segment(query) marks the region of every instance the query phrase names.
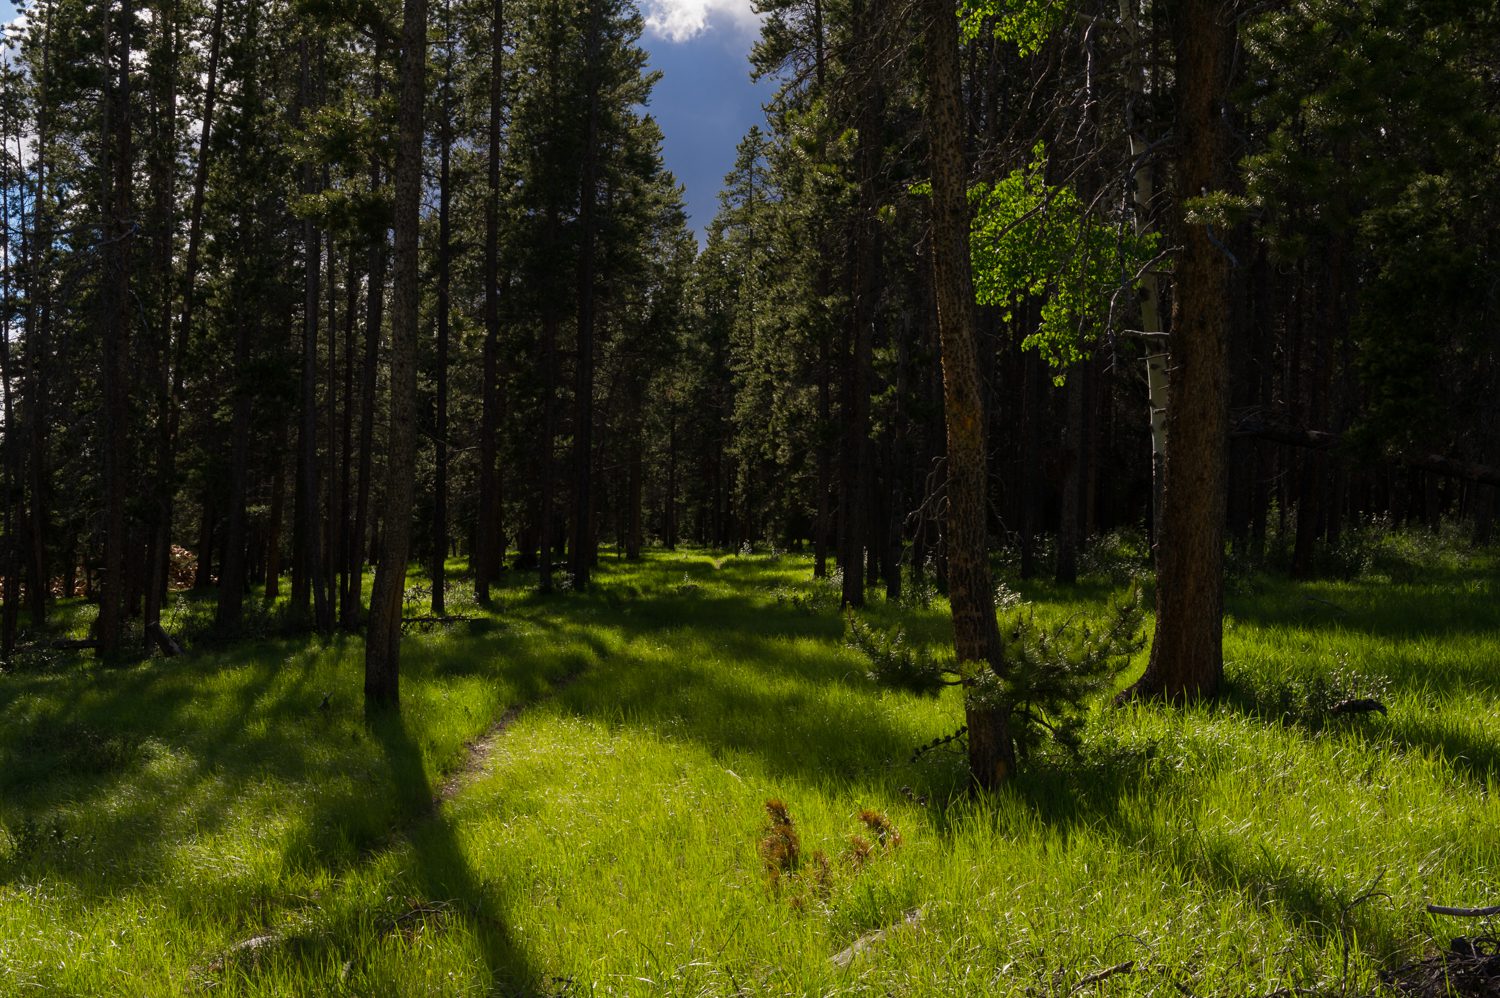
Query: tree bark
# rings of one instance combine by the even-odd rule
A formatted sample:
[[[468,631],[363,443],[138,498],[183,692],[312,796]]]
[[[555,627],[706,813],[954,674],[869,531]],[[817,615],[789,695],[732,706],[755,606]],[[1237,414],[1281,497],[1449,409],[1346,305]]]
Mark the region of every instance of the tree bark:
[[[109,17],[110,7],[106,7],[106,48],[119,65],[111,73],[104,104],[103,207],[105,243],[103,285],[103,359],[102,372],[105,506],[104,573],[98,619],[98,657],[111,660],[120,653],[123,625],[125,566],[128,541],[126,510],[129,401],[131,313],[130,274],[133,245],[132,205],[133,157],[130,109],[132,30],[135,15],[132,0],[123,0],[118,20]]]
[[[499,216],[503,85],[504,0],[493,0],[490,30],[490,61],[488,87],[487,181],[485,203],[484,290],[485,334],[482,363],[482,409],[479,448],[479,502],[473,554],[476,596],[482,603],[490,598],[490,586],[499,573],[501,558],[501,479],[496,463],[501,404],[499,384],[500,323],[499,318]]]
[[[379,353],[384,315],[386,264],[386,235],[381,231],[370,248],[366,294],[365,338],[361,385],[361,407],[355,512],[349,551],[350,599],[342,608],[342,623],[347,629],[355,627],[362,608],[364,563],[369,522],[369,504],[373,471],[373,444]],[[369,177],[372,190],[379,190],[381,178],[378,158],[371,156]],[[376,73],[375,93],[380,94],[380,78]],[[379,50],[375,60],[379,64]]]
[[[404,9],[394,207],[394,296],[392,305],[390,426],[381,552],[375,578],[365,655],[365,708],[367,716],[399,710],[399,660],[403,604],[414,494],[416,375],[419,298],[419,210],[422,170],[424,72],[426,61],[426,0],[406,0]]]
[[[431,613],[438,618],[445,615],[446,566],[448,531],[448,382],[451,270],[451,164],[453,107],[451,98],[453,65],[451,3],[446,1],[443,6],[445,60],[442,79],[441,120],[439,127],[439,177],[436,369],[435,455],[432,537],[433,550],[430,565]]]
[[[969,248],[969,224],[957,15],[949,0],[922,0],[918,10],[925,21],[928,137],[932,179],[932,230],[934,281],[943,372],[944,406],[947,428],[948,506],[946,537],[949,593],[957,661],[999,671],[1005,669],[989,568],[986,517],[987,463]],[[971,693],[966,702],[970,772],[978,788],[991,789],[1003,783],[1014,771],[1015,759],[1008,707],[986,702]]]
[[[588,77],[588,103],[580,186],[577,328],[577,354],[575,375],[574,480],[573,533],[570,554],[570,572],[574,589],[581,590],[588,587],[594,555],[591,514],[593,406],[597,219],[598,205],[601,83],[597,67],[601,43],[602,19],[601,0],[592,0],[585,40],[585,72]]]
[[[1227,495],[1228,397],[1228,257],[1209,225],[1184,223],[1174,294],[1166,452],[1157,551],[1157,622],[1147,672],[1123,695],[1185,700],[1216,694],[1222,679],[1223,554]],[[1189,199],[1223,187],[1228,161],[1222,114],[1227,96],[1235,20],[1226,0],[1184,0],[1176,9],[1177,190],[1179,209]]]

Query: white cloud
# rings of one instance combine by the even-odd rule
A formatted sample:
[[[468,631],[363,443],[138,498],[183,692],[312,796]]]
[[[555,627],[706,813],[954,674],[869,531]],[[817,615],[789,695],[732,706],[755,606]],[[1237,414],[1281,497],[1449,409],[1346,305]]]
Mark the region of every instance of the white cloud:
[[[673,42],[685,42],[715,28],[721,28],[752,35],[758,32],[760,17],[753,10],[751,0],[645,0],[644,9],[647,31]]]

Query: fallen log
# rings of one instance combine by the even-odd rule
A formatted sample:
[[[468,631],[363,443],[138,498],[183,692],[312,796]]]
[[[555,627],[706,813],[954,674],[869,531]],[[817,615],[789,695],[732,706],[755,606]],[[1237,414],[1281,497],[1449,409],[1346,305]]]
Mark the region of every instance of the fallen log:
[[[1430,914],[1457,917],[1489,917],[1500,915],[1500,905],[1474,908],[1457,907],[1428,904],[1425,910]]]
[[[64,639],[51,642],[50,647],[55,650],[82,650],[95,649],[99,648],[99,642],[94,639]]]

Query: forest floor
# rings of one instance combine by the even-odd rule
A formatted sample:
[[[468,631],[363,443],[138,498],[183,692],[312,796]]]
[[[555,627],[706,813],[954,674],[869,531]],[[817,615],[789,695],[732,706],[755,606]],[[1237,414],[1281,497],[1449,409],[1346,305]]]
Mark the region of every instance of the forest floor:
[[[1484,931],[1484,923],[1429,917],[1423,905],[1500,903],[1500,576],[1491,556],[1391,559],[1352,581],[1300,583],[1259,575],[1233,581],[1227,626],[1230,692],[1211,706],[1096,708],[1080,752],[1039,752],[1009,788],[987,800],[968,797],[958,753],[912,749],[958,726],[957,691],[929,700],[876,687],[844,637],[835,597],[801,558],[657,552],[634,566],[606,557],[593,590],[540,597],[514,572],[491,610],[463,609],[477,619],[409,638],[403,647],[403,717],[368,729],[360,716],[361,642],[268,637],[115,670],[46,656],[0,678],[0,994],[1085,995],[1375,994],[1380,973]],[[1009,583],[1043,617],[1095,611],[1115,583],[1101,574],[1076,587]],[[769,798],[785,802],[800,842],[800,867],[773,883],[761,854]],[[945,605],[875,604],[869,617],[926,642],[946,641]],[[1328,717],[1327,705],[1348,695],[1379,697],[1390,713]]]

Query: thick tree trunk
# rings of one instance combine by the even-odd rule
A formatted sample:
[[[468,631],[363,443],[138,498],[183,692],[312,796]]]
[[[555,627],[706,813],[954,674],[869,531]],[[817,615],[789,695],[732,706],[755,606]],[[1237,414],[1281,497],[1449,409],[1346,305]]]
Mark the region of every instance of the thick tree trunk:
[[[935,290],[942,359],[947,440],[948,489],[947,546],[949,592],[957,660],[984,669],[1004,670],[989,564],[986,519],[987,464],[969,252],[969,225],[956,8],[946,0],[923,0],[917,10],[925,21],[927,112],[932,181],[932,234]],[[985,790],[1002,784],[1014,772],[1015,760],[1007,707],[982,701],[971,693],[966,706],[971,777]]]
[[[420,297],[418,245],[422,165],[424,76],[426,63],[426,0],[406,0],[404,10],[394,208],[394,293],[392,314],[389,441],[381,552],[375,578],[365,656],[365,708],[367,715],[399,711],[399,658],[404,594],[414,496],[416,381],[416,353]]]
[[[132,215],[133,156],[130,109],[132,33],[135,17],[133,0],[124,0],[117,20],[106,15],[106,46],[118,65],[106,94],[104,116],[104,211],[105,241],[103,287],[103,356],[102,373],[105,507],[104,572],[98,619],[98,657],[105,659],[117,657],[121,649],[128,528],[126,502],[130,484],[128,477],[131,305],[130,270],[134,243]]]
[[[1215,694],[1222,680],[1223,555],[1226,505],[1228,421],[1228,257],[1207,224],[1185,224],[1174,295],[1166,454],[1157,556],[1157,621],[1148,669],[1126,695],[1182,700]],[[1184,0],[1176,10],[1178,203],[1222,187],[1228,169],[1222,105],[1226,99],[1235,19],[1226,0]]]

